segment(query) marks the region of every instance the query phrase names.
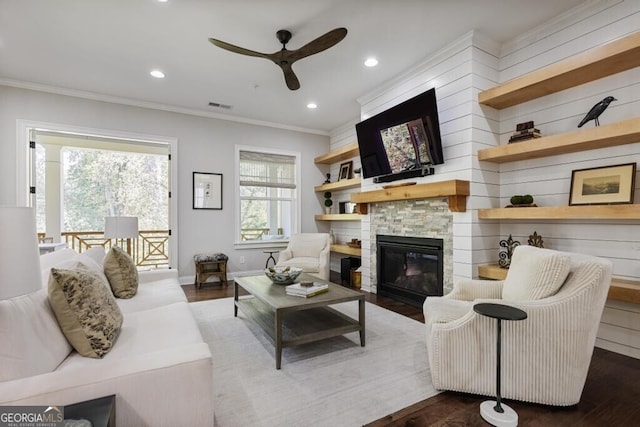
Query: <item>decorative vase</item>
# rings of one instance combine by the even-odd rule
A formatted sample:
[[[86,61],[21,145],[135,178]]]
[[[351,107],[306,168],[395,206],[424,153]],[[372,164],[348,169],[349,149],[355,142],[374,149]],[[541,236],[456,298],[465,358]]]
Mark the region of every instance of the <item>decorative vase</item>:
[[[325,207],[325,213],[327,214],[331,214],[331,207]]]

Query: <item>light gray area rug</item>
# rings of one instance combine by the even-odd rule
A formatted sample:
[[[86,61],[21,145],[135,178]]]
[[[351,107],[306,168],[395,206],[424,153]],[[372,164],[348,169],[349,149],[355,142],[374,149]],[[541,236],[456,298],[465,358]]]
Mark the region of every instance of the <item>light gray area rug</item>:
[[[425,344],[424,324],[366,302],[366,347],[360,347],[359,335],[355,333],[314,343],[283,349],[282,370],[275,370],[274,347],[259,327],[239,311],[238,318],[233,318],[233,298],[190,303],[205,341],[209,344],[212,351],[215,419],[217,427],[279,426],[360,426],[437,394],[431,383]],[[357,318],[357,302],[337,304],[333,307],[353,317]]]

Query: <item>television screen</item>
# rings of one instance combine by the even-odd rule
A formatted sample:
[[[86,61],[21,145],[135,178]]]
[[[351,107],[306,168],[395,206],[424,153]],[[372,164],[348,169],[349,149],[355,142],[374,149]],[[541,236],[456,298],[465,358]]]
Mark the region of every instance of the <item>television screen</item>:
[[[396,174],[429,166],[443,163],[443,159],[438,117],[435,93],[435,89],[431,89],[402,103],[357,124],[356,129],[362,166],[362,171],[365,178]]]

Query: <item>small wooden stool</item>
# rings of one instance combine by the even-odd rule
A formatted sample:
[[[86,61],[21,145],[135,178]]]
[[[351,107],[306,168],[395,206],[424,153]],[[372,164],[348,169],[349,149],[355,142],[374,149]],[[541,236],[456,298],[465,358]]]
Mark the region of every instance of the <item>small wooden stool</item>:
[[[226,267],[228,258],[225,254],[219,253],[214,254],[198,254],[194,256],[195,268],[196,272],[194,284],[199,289],[203,283],[205,283],[208,278],[213,276],[219,278],[221,284],[227,285]]]

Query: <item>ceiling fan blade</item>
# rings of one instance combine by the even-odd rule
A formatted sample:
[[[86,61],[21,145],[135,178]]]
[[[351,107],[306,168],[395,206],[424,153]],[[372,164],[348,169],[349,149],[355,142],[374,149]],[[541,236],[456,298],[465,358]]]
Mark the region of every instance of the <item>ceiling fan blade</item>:
[[[287,52],[288,59],[290,63],[325,50],[333,46],[345,38],[347,34],[347,28],[336,28],[315,39],[298,49]]]
[[[223,49],[236,53],[249,56],[265,58],[269,59],[269,55],[260,52],[254,51],[244,48],[219,40],[212,38],[207,39],[214,45]]]
[[[291,63],[285,63],[283,64],[277,64],[282,68],[287,86],[291,90],[296,90],[300,88],[300,84],[298,79],[291,67]]]

